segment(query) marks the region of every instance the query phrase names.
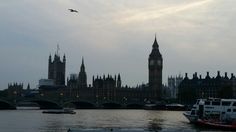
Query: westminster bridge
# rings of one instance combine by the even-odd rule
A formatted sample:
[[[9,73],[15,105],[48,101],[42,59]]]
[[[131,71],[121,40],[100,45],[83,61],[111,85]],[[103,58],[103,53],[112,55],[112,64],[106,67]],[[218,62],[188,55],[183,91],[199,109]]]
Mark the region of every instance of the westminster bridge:
[[[148,88],[144,89],[138,88],[130,88],[126,87],[122,88],[104,87],[104,88],[89,87],[81,88],[61,86],[53,87],[41,87],[38,89],[23,89],[21,85],[18,87],[14,85],[14,86],[4,90],[0,94],[0,109],[15,109],[20,106],[30,105],[28,106],[36,105],[42,109],[59,109],[67,107],[71,107],[80,109],[87,108],[112,108],[116,109],[121,108],[143,108],[145,102],[152,102],[155,100],[151,100],[150,96],[153,95]]]
[[[120,108],[133,109],[131,108],[139,109],[143,108],[145,102],[141,102],[136,100],[130,100],[126,98],[125,97],[120,100],[111,100],[104,98],[101,100],[96,99],[94,100],[90,100],[82,99],[77,96],[78,97],[65,97],[61,95],[57,97],[47,97],[40,95],[42,96],[28,97],[16,97],[12,98],[0,97],[0,109],[16,109],[16,107],[20,106],[24,106],[24,104],[35,104],[42,109],[61,109],[67,107],[71,107],[79,109],[93,109],[97,108],[108,109],[122,109]]]

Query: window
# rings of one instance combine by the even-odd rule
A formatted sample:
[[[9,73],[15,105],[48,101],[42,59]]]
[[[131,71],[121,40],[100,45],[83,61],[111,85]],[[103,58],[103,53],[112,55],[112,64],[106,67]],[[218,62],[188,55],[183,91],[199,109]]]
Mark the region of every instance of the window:
[[[197,100],[196,104],[199,104],[199,101],[201,100]]]
[[[212,105],[220,105],[220,102],[216,101],[214,101],[213,100]]]
[[[210,105],[210,101],[205,101],[205,105]]]
[[[234,101],[233,106],[236,106],[236,102],[235,103]]]
[[[207,106],[204,108],[209,109],[213,109],[215,107],[209,107]]]
[[[236,109],[233,109],[233,112],[236,112]]]
[[[195,115],[195,110],[192,110],[191,113],[191,115]]]
[[[227,109],[227,112],[231,112],[231,109]]]
[[[222,104],[222,106],[230,106],[231,102],[227,101],[223,101]]]

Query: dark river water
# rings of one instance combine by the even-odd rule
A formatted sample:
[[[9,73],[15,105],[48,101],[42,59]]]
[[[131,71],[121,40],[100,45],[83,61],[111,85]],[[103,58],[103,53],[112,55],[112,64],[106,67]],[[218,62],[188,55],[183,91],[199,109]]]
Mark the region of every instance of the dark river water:
[[[75,110],[77,114],[43,114],[41,110],[2,110],[0,113],[0,132],[65,132],[69,129],[74,130],[90,132],[91,131],[108,131],[119,132],[140,132],[142,131],[147,132],[151,132],[186,131],[186,132],[190,131],[197,132],[202,130],[191,124],[189,124],[188,120],[183,116],[183,112],[177,111],[165,111],[143,110]]]

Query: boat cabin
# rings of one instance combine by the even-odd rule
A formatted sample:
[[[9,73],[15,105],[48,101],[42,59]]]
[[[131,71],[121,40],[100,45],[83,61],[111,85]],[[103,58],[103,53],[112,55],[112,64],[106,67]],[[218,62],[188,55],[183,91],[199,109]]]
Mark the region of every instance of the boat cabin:
[[[195,105],[194,104],[191,110],[191,115],[196,115],[200,118],[212,119],[227,120],[231,120],[236,119],[236,99],[222,99],[214,98],[211,98],[207,99],[198,99]]]

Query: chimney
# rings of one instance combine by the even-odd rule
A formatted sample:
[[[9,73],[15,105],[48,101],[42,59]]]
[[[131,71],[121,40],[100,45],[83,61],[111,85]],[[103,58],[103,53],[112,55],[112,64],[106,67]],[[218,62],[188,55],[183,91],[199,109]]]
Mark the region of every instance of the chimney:
[[[217,71],[217,76],[220,76],[220,71]]]

